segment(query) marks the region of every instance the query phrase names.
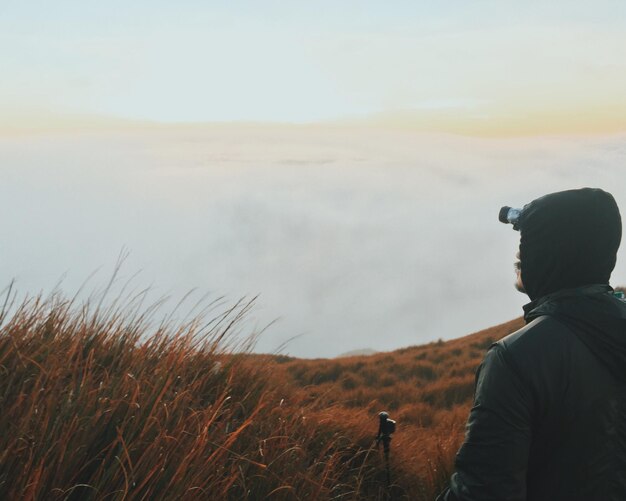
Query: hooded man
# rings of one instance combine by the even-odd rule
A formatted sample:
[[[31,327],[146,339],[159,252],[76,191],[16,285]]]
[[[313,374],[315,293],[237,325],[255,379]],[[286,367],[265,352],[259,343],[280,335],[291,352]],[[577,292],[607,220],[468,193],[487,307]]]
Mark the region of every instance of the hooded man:
[[[621,219],[614,197],[599,189],[584,188],[550,194],[535,200],[520,210],[503,207],[500,221],[512,223],[520,235],[517,287],[532,300],[524,308],[525,327],[491,345],[477,373],[474,401],[467,423],[465,441],[456,455],[455,470],[448,489],[437,498],[441,501],[561,501],[626,500],[626,303],[608,284],[621,238]]]

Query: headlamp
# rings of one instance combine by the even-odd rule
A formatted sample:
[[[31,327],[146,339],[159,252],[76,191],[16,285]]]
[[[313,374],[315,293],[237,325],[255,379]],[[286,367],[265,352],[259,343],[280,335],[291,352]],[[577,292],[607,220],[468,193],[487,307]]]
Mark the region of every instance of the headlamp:
[[[510,206],[505,206],[500,209],[499,214],[499,221],[506,224],[512,224],[514,230],[519,230],[519,221],[522,213],[522,209],[511,208]]]

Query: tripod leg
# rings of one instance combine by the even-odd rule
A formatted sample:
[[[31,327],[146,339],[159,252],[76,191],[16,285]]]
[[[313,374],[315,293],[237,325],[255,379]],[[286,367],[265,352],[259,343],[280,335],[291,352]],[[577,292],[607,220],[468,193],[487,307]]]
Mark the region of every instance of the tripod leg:
[[[385,452],[386,468],[386,473],[387,487],[389,488],[391,485],[390,466],[389,457],[389,452],[388,448]]]

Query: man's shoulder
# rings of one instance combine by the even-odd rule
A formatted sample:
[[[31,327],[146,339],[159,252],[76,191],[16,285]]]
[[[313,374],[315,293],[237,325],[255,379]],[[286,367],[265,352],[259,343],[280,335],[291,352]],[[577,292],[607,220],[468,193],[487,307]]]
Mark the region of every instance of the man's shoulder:
[[[567,326],[558,320],[551,316],[542,316],[535,319],[522,328],[494,343],[511,355],[535,355],[539,353],[547,353],[553,350],[560,352],[562,351],[564,344],[571,342],[572,338],[571,332]]]
[[[569,362],[574,345],[578,342],[576,338],[566,325],[551,316],[540,316],[519,330],[497,341],[492,348],[492,356],[497,356],[524,381],[532,386],[540,393],[548,391],[548,387],[555,391],[554,385],[560,385],[564,382],[560,378],[555,378],[555,374],[564,374],[568,372],[562,370]]]

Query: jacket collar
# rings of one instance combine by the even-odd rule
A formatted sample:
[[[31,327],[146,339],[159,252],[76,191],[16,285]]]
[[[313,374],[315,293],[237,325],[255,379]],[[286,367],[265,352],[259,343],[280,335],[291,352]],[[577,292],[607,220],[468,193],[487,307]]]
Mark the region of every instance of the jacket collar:
[[[551,304],[565,298],[589,296],[613,291],[613,288],[607,284],[591,284],[586,286],[570,289],[564,289],[537,299],[523,306],[524,314],[524,319],[528,322],[541,315],[549,313],[552,309]]]

